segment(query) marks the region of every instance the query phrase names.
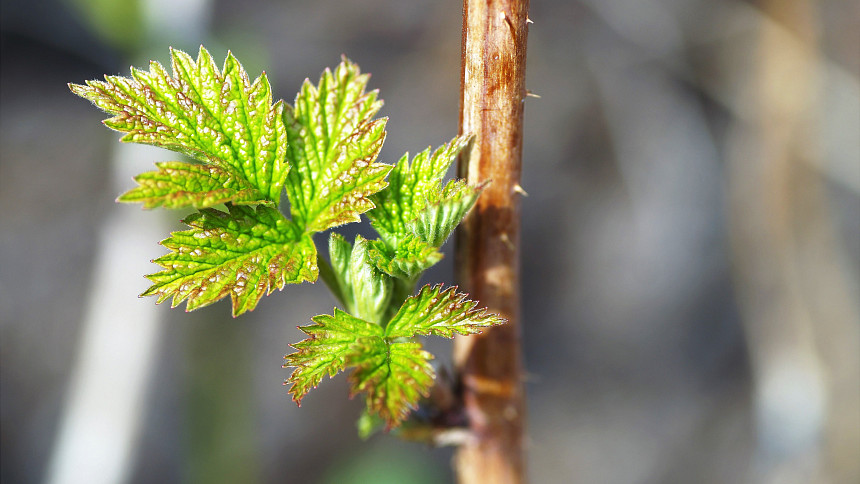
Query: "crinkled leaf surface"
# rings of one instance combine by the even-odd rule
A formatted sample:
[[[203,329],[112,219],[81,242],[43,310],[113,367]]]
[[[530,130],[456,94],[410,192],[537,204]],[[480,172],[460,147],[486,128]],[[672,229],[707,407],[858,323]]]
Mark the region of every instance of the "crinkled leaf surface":
[[[429,148],[415,156],[410,164],[407,154],[402,157],[390,174],[388,187],[370,198],[377,206],[367,214],[381,238],[381,243],[374,245],[373,257],[380,269],[393,276],[403,278],[412,278],[436,263],[442,257],[435,249],[441,246],[473,205],[482,188],[471,186],[460,180],[454,180],[442,187],[443,178],[458,154],[470,142],[471,136],[461,136],[431,152]]]
[[[421,349],[420,343],[414,342],[388,341],[384,336],[381,326],[362,320],[335,308],[334,315],[323,315],[312,318],[315,324],[299,328],[310,337],[292,346],[298,350],[285,357],[285,366],[296,367],[285,384],[291,384],[290,392],[297,404],[309,390],[317,386],[325,375],[333,376],[338,372],[349,367],[355,368],[349,378],[352,394],[366,393],[368,411],[384,419],[389,427],[397,426],[416,404],[421,395],[428,395],[435,373],[429,363],[433,356]]]
[[[143,295],[157,295],[159,303],[172,296],[174,307],[186,299],[189,311],[212,303],[226,296],[231,295],[234,316],[253,309],[264,294],[271,293],[275,288],[282,289],[285,284],[315,280],[318,274],[316,250],[312,239],[301,231],[275,209],[263,206],[257,208],[229,205],[229,213],[207,208],[183,220],[192,230],[177,232],[161,243],[173,252],[152,261],[164,267],[163,271],[147,276],[154,283]]]
[[[452,180],[446,186],[436,200],[427,204],[424,209],[418,212],[413,219],[406,223],[406,227],[409,232],[413,233],[430,245],[436,247],[441,247],[453,231],[459,224],[477,200],[483,186],[473,187],[460,180]]]
[[[197,164],[173,161],[157,163],[158,170],[140,174],[133,179],[140,185],[117,198],[121,202],[141,202],[147,210],[161,206],[172,209],[187,207],[204,208],[232,201],[236,204],[251,203],[261,203],[257,190],[242,179],[233,178],[227,171],[215,165]],[[274,205],[270,201],[261,201],[267,205]]]
[[[253,81],[231,53],[220,70],[202,46],[196,61],[182,51],[171,51],[172,74],[155,61],[147,72],[132,68],[130,77],[106,76],[104,81],[89,81],[84,85],[70,85],[71,90],[113,116],[103,123],[125,134],[122,141],[156,145],[191,156],[202,163],[166,162],[135,178],[139,186],[120,196],[120,201],[142,202],[145,208],[193,207],[201,210],[183,220],[191,229],[177,232],[161,243],[172,252],[153,261],[164,269],[147,277],[154,283],[143,295],[157,295],[159,303],[171,297],[174,307],[187,299],[188,311],[230,296],[234,316],[253,309],[262,296],[291,283],[316,280],[319,271],[313,233],[352,221],[367,211],[382,239],[370,242],[358,236],[352,245],[336,234],[330,238],[331,267],[323,275],[353,315],[339,310],[313,318],[313,324],[301,328],[309,337],[293,346],[298,351],[285,357],[287,366],[296,367],[287,383],[297,403],[323,379],[349,367],[352,393],[365,393],[369,412],[383,419],[389,427],[399,425],[422,396],[428,394],[435,375],[428,354],[413,336],[468,334],[504,321],[479,309],[453,288],[428,287],[408,298],[393,317],[392,293],[404,298],[419,274],[442,258],[437,249],[473,204],[481,189],[457,180],[441,187],[447,169],[470,138],[461,136],[432,153],[427,149],[409,163],[406,155],[392,173],[393,187],[383,193],[391,166],[375,162],[385,137],[386,118],[374,119],[382,104],[375,91],[365,93],[368,77],[346,58],[334,71],[326,70],[316,86],[306,80],[293,107],[274,102],[265,73]],[[287,189],[293,220],[288,220],[277,209],[282,189]],[[224,203],[229,212],[209,208]]]
[[[375,206],[368,197],[386,186],[385,177],[392,166],[375,162],[384,140],[386,118],[372,120],[383,103],[377,99],[376,91],[366,93],[364,89],[370,76],[360,73],[358,66],[344,59],[334,72],[326,69],[316,87],[306,80],[296,99],[294,108],[287,107],[284,112],[289,141],[289,158],[294,166],[287,178],[286,188],[290,200],[293,219],[308,231],[322,231],[331,227],[360,220],[359,215]]]
[[[365,393],[367,408],[381,417],[389,428],[398,426],[417,405],[420,398],[428,396],[435,377],[435,372],[429,362],[434,357],[422,348],[419,342],[388,342],[380,338],[368,338],[359,341],[360,351],[353,352],[347,361],[348,365],[356,367],[348,378],[351,384],[351,394]]]
[[[482,309],[476,311],[475,302],[467,300],[465,294],[458,293],[455,287],[444,290],[439,286],[424,286],[419,294],[408,298],[395,316],[385,328],[352,316],[336,309],[333,316],[319,316],[313,320],[317,324],[299,328],[311,337],[292,346],[299,351],[286,356],[286,366],[296,367],[287,383],[292,383],[291,392],[297,402],[310,389],[318,385],[325,373],[331,375],[347,368],[355,368],[349,377],[352,394],[365,393],[368,411],[383,418],[389,428],[399,425],[422,396],[428,394],[436,374],[429,363],[433,356],[421,349],[421,343],[408,339],[418,335],[436,335],[450,337],[454,334],[475,334],[483,328],[504,323],[503,319]]]
[[[149,72],[132,68],[131,77],[105,76],[105,81],[92,80],[83,85],[69,84],[72,92],[92,101],[96,106],[114,116],[104,121],[106,126],[126,134],[121,141],[155,145],[183,153],[203,162],[216,165],[239,183],[257,189],[257,200],[278,203],[289,167],[286,161],[287,135],[282,115],[283,102],[273,104],[269,82],[265,74],[251,82],[245,70],[232,54],[228,53],[223,69],[219,70],[208,51],[201,46],[197,60],[178,50],[171,50],[172,75],[158,62],[151,62]],[[244,194],[239,197],[246,202]]]
[[[335,308],[333,315],[320,315],[313,318],[314,324],[298,328],[310,337],[291,346],[298,351],[285,356],[285,367],[296,367],[285,384],[293,384],[289,391],[293,396],[293,400],[298,403],[310,389],[315,388],[326,374],[332,377],[346,367],[347,360],[360,348],[357,344],[360,339],[373,338],[381,338],[383,331],[380,326],[363,320]]]
[[[394,277],[406,280],[414,280],[424,271],[441,260],[443,256],[436,248],[425,242],[416,235],[409,234],[404,236],[396,244],[390,245],[381,240],[369,241],[368,255],[379,270]]]
[[[408,298],[386,328],[386,337],[391,338],[411,337],[417,335],[433,335],[451,338],[455,333],[465,335],[478,333],[484,328],[505,323],[504,319],[495,314],[488,312],[485,308],[475,309],[477,302],[467,299],[467,294],[457,292],[456,286],[443,290],[443,286],[441,284],[434,286],[424,286],[418,294]]]
[[[407,153],[398,162],[388,177],[389,187],[370,198],[377,207],[367,214],[374,226],[383,229],[381,235],[390,234],[403,234],[409,232],[408,223],[415,219],[429,204],[440,201],[445,193],[442,189],[442,180],[458,154],[470,142],[471,136],[460,136],[431,152],[429,147],[417,155],[409,162]]]

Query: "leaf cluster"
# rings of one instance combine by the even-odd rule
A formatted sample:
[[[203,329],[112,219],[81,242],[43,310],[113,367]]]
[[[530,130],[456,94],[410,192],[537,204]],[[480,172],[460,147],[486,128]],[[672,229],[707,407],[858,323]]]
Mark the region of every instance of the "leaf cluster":
[[[431,387],[435,374],[428,354],[415,336],[469,334],[503,322],[451,287],[425,286],[413,296],[420,274],[443,258],[439,249],[476,201],[482,189],[459,180],[443,181],[452,162],[471,139],[461,135],[433,152],[428,148],[410,160],[407,153],[393,167],[376,161],[385,138],[387,118],[376,118],[382,104],[375,91],[365,91],[369,76],[346,58],[333,70],[326,70],[316,85],[306,79],[292,105],[274,98],[265,73],[253,80],[230,52],[221,69],[202,46],[196,59],[178,50],[171,50],[171,72],[157,62],[151,62],[148,71],[132,68],[130,77],[108,76],[69,88],[111,115],[103,124],[124,134],[122,141],[154,145],[186,155],[189,160],[158,162],[155,170],[135,176],[137,186],[119,197],[118,201],[142,203],[144,208],[191,208],[196,210],[182,221],[190,228],[173,234],[160,243],[171,252],[154,260],[163,270],[147,276],[153,285],[142,294],[156,296],[159,303],[171,298],[173,307],[185,301],[188,312],[230,296],[234,316],[254,309],[263,296],[291,284],[322,278],[343,306],[301,328],[309,337],[293,346],[297,351],[286,356],[286,365],[295,368],[287,383],[297,403],[326,376],[350,369],[351,394],[365,393],[368,410],[392,427],[399,425]],[[352,244],[334,232],[329,237],[329,261],[319,255],[313,236],[334,227],[359,220],[365,213],[379,237],[371,241],[358,236]],[[288,205],[289,217],[280,210]]]

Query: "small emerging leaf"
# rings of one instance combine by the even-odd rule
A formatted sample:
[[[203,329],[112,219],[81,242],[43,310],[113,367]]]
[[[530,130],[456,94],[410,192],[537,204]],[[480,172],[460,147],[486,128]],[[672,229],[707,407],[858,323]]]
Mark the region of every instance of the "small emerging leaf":
[[[440,247],[474,204],[483,187],[473,187],[460,180],[452,180],[443,189],[442,179],[458,154],[470,141],[471,136],[460,136],[431,153],[429,148],[419,154],[409,163],[407,154],[402,157],[389,175],[389,188],[371,197],[377,206],[367,214],[380,237],[380,241],[374,243],[371,256],[379,268],[392,276],[406,280],[415,280],[425,270],[437,262],[442,256],[436,249]]]
[[[459,224],[474,204],[484,186],[473,187],[460,180],[451,180],[437,199],[429,203],[424,209],[417,213],[414,219],[406,223],[407,230],[411,231],[431,246],[438,247],[442,246],[453,231]]]
[[[416,155],[410,164],[407,153],[400,159],[389,175],[389,188],[371,197],[377,207],[368,213],[368,216],[381,235],[390,234],[396,235],[410,233],[408,225],[430,204],[443,200],[442,180],[458,154],[470,142],[471,136],[459,136],[431,153],[429,148]]]
[[[375,207],[368,197],[386,187],[385,177],[392,166],[375,162],[384,141],[386,118],[372,120],[382,105],[375,90],[366,94],[364,90],[370,76],[361,74],[358,66],[344,59],[334,72],[326,69],[316,87],[306,80],[296,99],[294,108],[285,109],[284,116],[290,142],[289,157],[295,167],[288,175],[286,187],[294,220],[307,231],[322,231],[331,227],[361,220],[359,215]]]
[[[329,247],[333,270],[345,304],[348,311],[363,319],[379,324],[391,297],[392,281],[381,273],[369,259],[368,250],[368,241],[361,236],[357,236],[352,246],[339,234],[331,233]]]
[[[443,256],[436,248],[428,244],[416,235],[405,235],[402,241],[398,241],[393,247],[382,240],[376,240],[369,242],[368,255],[378,269],[394,277],[410,281],[416,279],[421,273],[441,260]]]
[[[272,206],[272,202],[266,200],[256,189],[240,179],[235,179],[227,172],[218,166],[177,162],[157,162],[158,171],[146,172],[135,177],[139,185],[118,198],[119,202],[143,202],[145,210],[161,206],[172,209],[192,206],[197,209],[209,207],[231,201],[236,204],[261,203]]]
[[[376,414],[370,413],[367,407],[365,407],[362,412],[356,424],[358,435],[361,440],[366,440],[376,433],[384,429],[386,423]]]
[[[433,335],[451,338],[455,334],[467,335],[479,333],[482,329],[504,323],[504,319],[495,314],[487,312],[486,308],[474,309],[478,303],[467,299],[467,294],[457,292],[456,285],[443,291],[441,284],[434,286],[424,286],[418,294],[407,298],[398,312],[386,327],[386,338],[412,337],[418,335]]]
[[[278,204],[289,166],[286,162],[287,136],[282,116],[283,102],[273,104],[270,86],[265,73],[251,82],[245,70],[232,54],[228,53],[223,69],[219,71],[208,51],[201,46],[197,61],[182,51],[171,49],[172,77],[159,62],[151,62],[149,72],[132,68],[131,77],[105,76],[105,81],[92,80],[83,85],[69,84],[74,93],[91,101],[99,108],[114,116],[103,123],[110,128],[126,133],[122,141],[154,145],[186,154],[196,159],[219,167],[238,183],[256,188],[264,200]]]
[[[171,296],[173,308],[186,299],[188,311],[210,304],[226,296],[231,295],[234,316],[253,309],[263,295],[271,293],[275,288],[282,289],[285,284],[313,281],[317,278],[316,251],[313,241],[275,209],[262,206],[254,208],[230,205],[228,213],[209,208],[193,214],[183,221],[192,229],[175,233],[161,243],[173,252],[154,260],[166,270],[146,276],[154,283],[142,296],[158,295],[158,304]]]

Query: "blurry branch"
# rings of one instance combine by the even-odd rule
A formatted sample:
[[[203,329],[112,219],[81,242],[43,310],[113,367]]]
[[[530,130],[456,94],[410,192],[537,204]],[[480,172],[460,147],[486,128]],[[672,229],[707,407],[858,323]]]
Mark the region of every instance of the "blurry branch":
[[[810,168],[821,166],[820,83],[824,64],[814,40],[817,27],[816,4],[808,0],[767,0],[762,3],[764,14],[774,20],[760,19],[751,70],[738,70],[751,76],[738,82],[742,89],[730,105],[747,105],[730,139],[728,182],[730,205],[730,227],[734,267],[753,368],[758,429],[757,478],[758,482],[860,482],[860,463],[856,453],[860,446],[860,336],[856,281],[852,278],[832,222],[821,172]]]
[[[761,11],[743,2],[725,2],[713,7],[713,29],[689,31],[683,37],[670,20],[678,14],[655,3],[583,1],[618,34],[641,50],[633,61],[620,58],[617,52],[594,49],[602,55],[588,60],[598,82],[622,168],[632,174],[624,180],[642,179],[642,144],[625,144],[629,126],[637,125],[628,119],[640,104],[655,103],[653,94],[640,101],[623,96],[625,84],[611,81],[640,66],[654,64],[696,87],[727,111],[735,123],[729,142],[728,194],[733,263],[754,371],[759,451],[756,456],[760,482],[860,482],[860,462],[856,457],[860,441],[860,338],[857,283],[840,242],[828,203],[825,180],[860,196],[857,135],[860,124],[860,81],[843,67],[822,55],[814,40],[819,31],[815,3],[807,0],[765,0]],[[707,75],[699,76],[678,60],[677,49],[690,48],[698,62],[706,62]],[[672,167],[687,171],[701,153],[695,150],[686,167]],[[698,119],[694,111],[683,116],[685,126]],[[647,78],[649,71],[637,73],[637,79]]]
[[[789,53],[805,49],[806,40],[798,36],[798,32],[743,1],[722,2],[713,7],[712,30],[703,30],[695,23],[696,31],[686,38],[669,19],[678,14],[657,2],[644,0],[632,2],[624,8],[618,8],[619,2],[606,2],[602,0],[580,0],[586,4],[619,35],[647,52],[639,52],[641,63],[655,62],[679,78],[696,86],[713,101],[744,122],[755,123],[758,115],[755,106],[745,95],[738,95],[734,85],[714,72],[698,77],[694,72],[674,62],[677,58],[671,50],[683,48],[682,39],[699,56],[704,50],[711,59],[714,51],[718,52],[716,64],[724,64],[708,67],[731,73],[747,68],[734,63],[744,56],[737,53],[747,50],[749,39],[759,27],[766,28],[778,43]],[[825,106],[821,106],[823,128],[827,131],[818,139],[825,156],[803,158],[803,162],[808,163],[830,182],[839,185],[860,196],[860,170],[858,166],[860,146],[857,142],[858,118],[860,111],[860,78],[845,67],[821,55],[812,58],[809,68],[817,72],[815,91],[808,94],[824,98]]]
[[[821,122],[815,141],[822,153],[813,157],[803,157],[800,161],[817,171],[830,182],[839,185],[860,196],[860,169],[858,165],[860,145],[857,141],[857,131],[860,126],[860,78],[845,67],[824,56],[818,50],[815,55],[808,57],[804,68],[815,76],[814,85],[809,85],[805,95],[822,102],[809,113],[810,121]],[[809,40],[793,27],[743,2],[726,2],[715,22],[720,28],[692,40],[697,46],[716,45],[718,50],[729,51],[719,69],[733,73],[749,67],[737,65],[738,52],[746,50],[751,36],[760,29],[766,29],[771,43],[780,46],[781,55],[795,56],[810,49]],[[760,115],[757,104],[749,97],[755,94],[751,91],[738,94],[734,85],[717,75],[699,76],[691,80],[707,95],[741,121],[756,124]]]

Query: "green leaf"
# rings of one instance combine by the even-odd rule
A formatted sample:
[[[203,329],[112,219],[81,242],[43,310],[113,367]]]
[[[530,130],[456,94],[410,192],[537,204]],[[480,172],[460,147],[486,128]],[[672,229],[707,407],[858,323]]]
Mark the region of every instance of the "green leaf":
[[[478,302],[467,300],[467,294],[457,292],[456,285],[443,291],[441,284],[434,286],[424,286],[418,294],[407,298],[397,313],[386,327],[385,336],[390,339],[394,338],[411,337],[418,335],[433,335],[451,338],[455,334],[467,335],[479,333],[482,329],[503,323],[507,321],[493,313],[489,313],[486,308],[474,309]]]
[[[471,186],[460,180],[451,180],[436,200],[429,203],[424,209],[417,213],[414,219],[406,223],[407,230],[415,234],[428,244],[435,247],[441,247],[452,232],[459,224],[474,204],[483,189],[483,185],[476,187]]]
[[[346,367],[347,361],[353,354],[360,339],[365,338],[381,338],[383,332],[381,326],[362,320],[336,308],[333,315],[320,315],[313,318],[314,324],[298,328],[311,337],[291,346],[298,351],[285,356],[285,367],[296,367],[285,384],[293,384],[289,391],[293,396],[293,400],[300,404],[302,399],[310,389],[315,388],[326,374],[332,377]]]
[[[251,82],[245,70],[230,52],[220,72],[210,54],[201,46],[197,61],[182,51],[171,49],[172,77],[159,62],[151,62],[149,72],[131,68],[131,77],[105,76],[105,81],[92,80],[83,85],[70,84],[71,91],[92,101],[97,107],[114,116],[103,122],[109,128],[126,133],[122,141],[155,145],[186,154],[196,159],[216,166],[240,184],[256,188],[258,200],[278,203],[289,167],[286,161],[287,135],[282,116],[283,102],[272,103],[271,89],[265,73]]]
[[[412,221],[430,204],[443,200],[442,180],[458,154],[471,141],[471,136],[459,136],[431,153],[429,147],[414,157],[410,164],[408,160],[408,153],[401,158],[389,175],[389,187],[371,198],[377,207],[369,212],[368,216],[381,235],[391,234],[402,235],[411,232],[407,224]]]
[[[348,366],[355,366],[355,370],[350,374],[351,394],[365,393],[367,408],[385,420],[388,428],[397,427],[416,406],[422,396],[428,396],[436,374],[429,362],[434,356],[421,349],[421,344],[416,342],[388,342],[380,338],[363,338],[359,341],[360,351],[354,351],[347,360]]]
[[[145,172],[133,178],[139,185],[118,198],[119,202],[143,202],[145,210],[161,206],[173,209],[191,206],[200,209],[232,201],[237,204],[259,203],[274,205],[269,201],[261,201],[257,190],[240,179],[232,178],[229,173],[215,165],[196,164],[174,161],[157,163],[158,171]]]
[[[424,271],[442,259],[443,255],[434,247],[428,244],[417,236],[409,234],[403,237],[403,241],[390,245],[381,240],[376,240],[369,242],[368,256],[378,269],[393,277],[411,281],[415,279]]]
[[[229,214],[213,209],[205,209],[186,218],[183,222],[190,226],[191,230],[176,232],[160,243],[172,252],[153,261],[166,270],[146,276],[154,283],[142,296],[157,295],[159,304],[171,296],[173,308],[187,298],[187,311],[210,304],[230,294],[234,316],[253,309],[263,295],[271,293],[275,288],[282,289],[285,284],[313,281],[317,278],[316,249],[310,236],[303,234],[293,223],[282,216],[276,209],[260,206],[255,210],[249,207],[228,205]]]
[[[383,329],[379,326],[335,309],[333,315],[323,315],[313,318],[314,325],[299,327],[309,338],[292,345],[297,351],[285,356],[285,367],[296,367],[285,384],[293,384],[289,390],[297,404],[311,388],[315,388],[326,375],[332,376],[349,367],[355,367],[349,378],[352,394],[367,393],[367,411],[384,419],[389,428],[397,426],[408,414],[409,410],[415,406],[420,397],[429,393],[435,374],[429,363],[432,355],[421,349],[420,343],[412,342],[389,341],[383,337]]]
[[[295,101],[295,107],[285,109],[284,116],[290,142],[289,157],[295,168],[288,174],[286,187],[294,220],[307,231],[322,231],[331,227],[360,220],[360,214],[375,207],[368,197],[386,186],[385,177],[392,167],[375,162],[384,141],[386,118],[372,120],[382,105],[375,91],[364,93],[369,76],[360,73],[358,66],[344,59],[334,72],[326,69],[316,87],[306,80]]]
[[[332,265],[346,307],[349,312],[361,318],[379,324],[387,308],[391,297],[392,280],[381,273],[371,261],[368,254],[368,241],[360,236],[356,237],[355,244],[351,246],[343,237],[332,232],[329,246]]]
[[[365,406],[356,423],[359,438],[362,440],[367,440],[374,434],[382,430],[385,426],[385,422],[376,414],[370,413],[367,406]]]
[[[293,384],[290,391],[297,402],[327,374],[331,376],[344,369],[355,368],[349,377],[352,395],[365,392],[368,413],[382,418],[389,429],[400,425],[422,396],[428,396],[436,374],[429,362],[433,356],[420,348],[422,344],[408,339],[421,335],[434,335],[451,337],[455,334],[476,334],[486,327],[502,324],[505,320],[482,309],[475,309],[476,303],[467,299],[453,287],[443,290],[441,284],[433,287],[425,286],[418,295],[407,298],[397,313],[385,328],[336,309],[333,316],[318,316],[313,319],[316,324],[299,328],[311,337],[292,346],[299,351],[286,356],[286,365],[296,367],[287,383]],[[347,268],[346,255],[338,255],[341,261],[332,265]],[[340,248],[331,252],[339,253],[349,244],[341,239],[336,243]],[[364,432],[369,431],[370,421],[366,421]]]

